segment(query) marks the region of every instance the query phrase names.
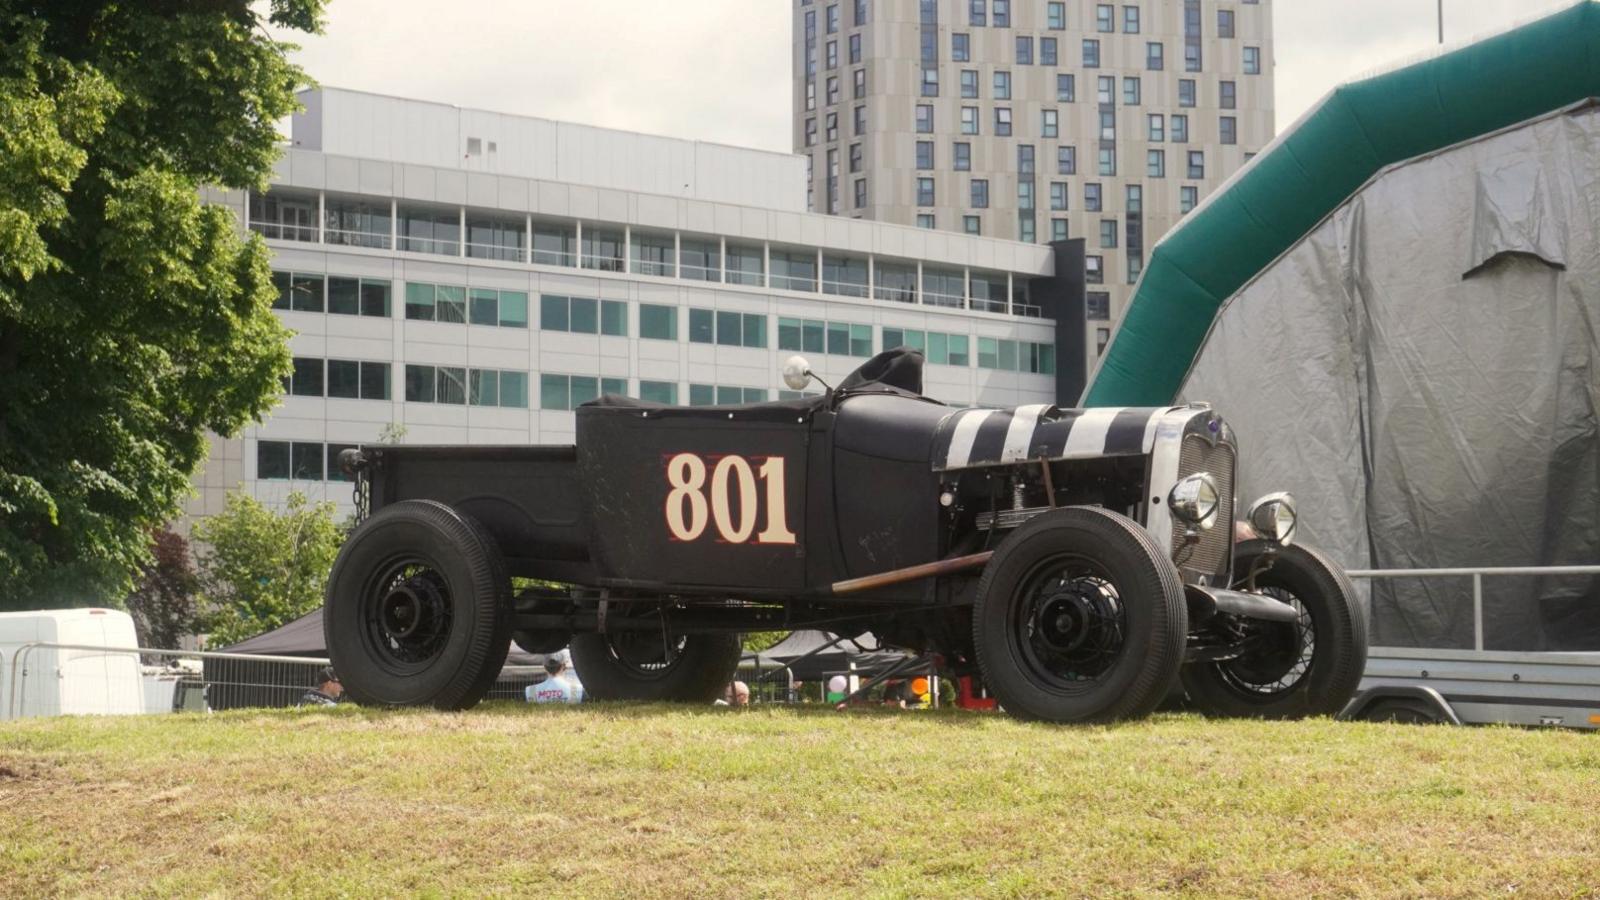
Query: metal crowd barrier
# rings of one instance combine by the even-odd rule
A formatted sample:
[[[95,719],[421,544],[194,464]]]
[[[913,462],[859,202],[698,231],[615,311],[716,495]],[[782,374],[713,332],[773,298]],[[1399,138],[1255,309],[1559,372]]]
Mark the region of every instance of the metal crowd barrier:
[[[1484,651],[1483,592],[1484,577],[1588,575],[1600,575],[1600,565],[1574,565],[1567,566],[1473,567],[1394,569],[1353,569],[1346,572],[1349,577],[1370,580],[1412,578],[1471,578],[1474,628],[1474,651]]]

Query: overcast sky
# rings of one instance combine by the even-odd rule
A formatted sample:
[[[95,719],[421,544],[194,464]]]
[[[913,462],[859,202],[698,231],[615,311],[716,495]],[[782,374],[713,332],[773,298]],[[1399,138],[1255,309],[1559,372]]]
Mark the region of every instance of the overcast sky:
[[[300,39],[299,62],[323,84],[661,134],[790,152],[790,0],[583,0],[579,3],[533,0],[331,0],[326,35]],[[1275,0],[1277,125],[1284,129],[1331,87],[1362,73],[1429,50],[1436,43],[1435,0]],[[1461,41],[1570,4],[1571,0],[1444,0],[1446,40]]]

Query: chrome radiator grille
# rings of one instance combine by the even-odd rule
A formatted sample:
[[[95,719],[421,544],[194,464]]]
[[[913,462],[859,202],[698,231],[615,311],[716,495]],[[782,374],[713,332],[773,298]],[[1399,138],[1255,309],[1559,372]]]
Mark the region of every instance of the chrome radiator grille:
[[[1181,446],[1178,479],[1200,472],[1209,472],[1214,479],[1220,498],[1217,520],[1212,528],[1200,533],[1198,543],[1185,547],[1185,525],[1174,518],[1171,544],[1174,560],[1180,568],[1213,575],[1225,574],[1230,561],[1233,534],[1235,457],[1233,448],[1223,441],[1213,445],[1202,436],[1192,434],[1185,436]]]

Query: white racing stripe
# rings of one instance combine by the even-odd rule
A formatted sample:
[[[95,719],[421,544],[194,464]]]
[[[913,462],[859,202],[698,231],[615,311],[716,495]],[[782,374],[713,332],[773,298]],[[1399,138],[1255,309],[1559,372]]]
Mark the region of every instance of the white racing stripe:
[[[1026,458],[1040,417],[1047,410],[1051,408],[1051,404],[1034,404],[1016,407],[1007,432],[1000,458],[1000,462],[1015,462]]]
[[[1115,417],[1125,409],[1124,406],[1086,409],[1073,423],[1060,457],[1065,459],[1098,457],[1104,455],[1107,433]]]
[[[948,450],[946,454],[945,469],[964,468],[968,463],[979,428],[997,410],[987,409],[975,409],[964,412],[953,428]]]
[[[1146,425],[1142,441],[1142,452],[1147,455],[1151,453],[1154,445],[1157,427],[1162,419],[1172,408],[1168,407],[1152,414]]]

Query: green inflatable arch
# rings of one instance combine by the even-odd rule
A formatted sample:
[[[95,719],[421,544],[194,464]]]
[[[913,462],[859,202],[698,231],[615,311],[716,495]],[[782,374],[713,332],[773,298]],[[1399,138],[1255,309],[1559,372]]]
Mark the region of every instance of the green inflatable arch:
[[[1508,32],[1406,67],[1339,87],[1324,98],[1315,110],[1261,154],[1225,189],[1188,216],[1156,246],[1112,342],[1084,395],[1085,406],[1142,406],[1167,404],[1175,397],[1222,302],[1285,252],[1385,166],[1424,155],[1600,95],[1600,3],[1586,1]]]

